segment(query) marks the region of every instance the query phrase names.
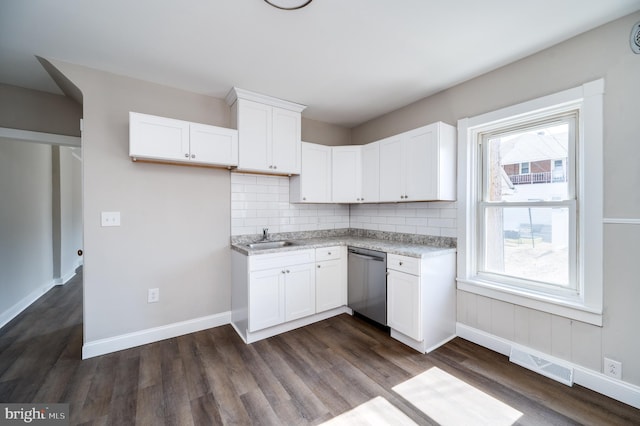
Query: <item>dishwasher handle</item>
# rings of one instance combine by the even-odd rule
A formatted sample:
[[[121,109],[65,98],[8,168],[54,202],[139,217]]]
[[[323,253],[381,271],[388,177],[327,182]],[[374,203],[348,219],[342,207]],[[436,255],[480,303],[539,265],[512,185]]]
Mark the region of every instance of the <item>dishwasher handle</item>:
[[[380,261],[384,261],[384,258],[365,255],[358,253],[354,251],[349,251],[349,256],[353,256],[367,260]]]

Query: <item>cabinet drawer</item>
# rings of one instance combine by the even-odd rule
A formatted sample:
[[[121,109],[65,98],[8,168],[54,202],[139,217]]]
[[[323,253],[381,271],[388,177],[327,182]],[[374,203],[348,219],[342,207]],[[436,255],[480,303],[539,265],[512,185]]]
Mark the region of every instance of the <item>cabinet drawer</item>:
[[[333,246],[320,248],[315,249],[315,254],[317,262],[328,260],[340,259],[342,255],[342,251],[343,247],[341,246]]]
[[[418,276],[420,275],[420,259],[416,258],[399,255],[392,254],[388,254],[387,261],[387,269],[399,271]]]
[[[251,271],[262,270],[281,267],[315,262],[315,249],[307,249],[305,250],[299,250],[259,255],[249,256],[249,270]]]

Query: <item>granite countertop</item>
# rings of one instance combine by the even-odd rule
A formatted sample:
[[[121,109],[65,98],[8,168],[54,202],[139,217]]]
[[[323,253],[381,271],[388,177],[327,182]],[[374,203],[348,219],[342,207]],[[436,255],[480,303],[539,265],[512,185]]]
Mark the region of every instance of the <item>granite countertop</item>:
[[[454,247],[444,247],[418,243],[406,242],[384,239],[364,237],[350,235],[338,236],[340,235],[332,236],[296,239],[286,239],[294,244],[285,247],[269,249],[252,249],[248,247],[246,241],[232,243],[231,248],[236,251],[248,256],[255,255],[284,252],[297,250],[310,249],[339,245],[344,246],[350,246],[381,251],[391,254],[401,255],[418,258],[443,255],[457,251]],[[275,238],[269,240],[278,241]]]

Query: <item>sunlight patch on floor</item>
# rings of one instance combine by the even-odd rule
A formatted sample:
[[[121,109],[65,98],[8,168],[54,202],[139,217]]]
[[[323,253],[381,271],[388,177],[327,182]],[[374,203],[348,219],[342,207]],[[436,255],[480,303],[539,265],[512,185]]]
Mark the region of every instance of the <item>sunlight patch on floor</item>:
[[[383,397],[379,396],[362,404],[357,407],[338,416],[322,424],[328,426],[367,426],[374,425],[415,426],[416,424],[405,414],[393,405]]]
[[[423,373],[394,387],[393,390],[435,421],[444,426],[475,425],[507,426],[515,423],[523,414],[511,407],[436,367],[433,367]]]

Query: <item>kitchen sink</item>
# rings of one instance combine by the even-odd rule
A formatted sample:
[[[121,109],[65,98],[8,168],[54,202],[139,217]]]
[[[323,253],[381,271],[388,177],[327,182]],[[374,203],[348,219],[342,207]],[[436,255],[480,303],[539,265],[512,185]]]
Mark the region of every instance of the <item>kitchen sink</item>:
[[[246,246],[252,249],[269,249],[285,247],[290,246],[295,244],[289,241],[261,241],[248,244]]]

